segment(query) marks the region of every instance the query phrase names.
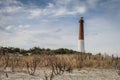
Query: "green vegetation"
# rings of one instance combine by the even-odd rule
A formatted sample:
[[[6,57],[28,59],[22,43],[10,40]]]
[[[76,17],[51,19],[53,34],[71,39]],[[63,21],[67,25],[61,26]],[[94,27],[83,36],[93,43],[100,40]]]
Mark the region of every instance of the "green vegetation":
[[[45,53],[46,54],[69,54],[77,52],[76,51],[69,49],[62,48],[58,49],[52,50],[48,48],[47,49],[38,47],[35,47],[31,48],[28,50],[18,48],[10,47],[1,47],[0,49],[0,53],[5,55],[5,53],[8,54],[8,53],[13,54],[20,54],[25,55],[32,54],[30,55],[43,54]]]

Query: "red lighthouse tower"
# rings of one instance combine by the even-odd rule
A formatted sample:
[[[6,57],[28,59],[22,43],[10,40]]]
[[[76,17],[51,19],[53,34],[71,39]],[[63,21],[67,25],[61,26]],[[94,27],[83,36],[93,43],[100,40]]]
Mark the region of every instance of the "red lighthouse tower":
[[[85,52],[84,43],[84,21],[82,16],[79,21],[79,35],[78,46],[78,50],[79,52],[83,52],[84,53]]]

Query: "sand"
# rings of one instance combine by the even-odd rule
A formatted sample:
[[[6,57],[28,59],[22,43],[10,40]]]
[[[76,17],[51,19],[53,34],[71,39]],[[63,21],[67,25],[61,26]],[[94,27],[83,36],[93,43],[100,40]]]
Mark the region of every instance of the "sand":
[[[80,70],[74,69],[72,72],[72,73],[65,72],[64,74],[60,75],[55,75],[53,79],[54,80],[120,80],[120,75],[117,74],[117,70],[113,69],[96,69],[87,68]],[[44,79],[45,77],[45,72],[47,75],[49,79],[51,72],[51,70],[49,69],[40,69],[42,70],[37,70],[35,74],[36,75],[29,75],[28,73],[24,72],[8,72],[6,77],[6,73],[2,71],[0,73],[0,80],[46,80]]]

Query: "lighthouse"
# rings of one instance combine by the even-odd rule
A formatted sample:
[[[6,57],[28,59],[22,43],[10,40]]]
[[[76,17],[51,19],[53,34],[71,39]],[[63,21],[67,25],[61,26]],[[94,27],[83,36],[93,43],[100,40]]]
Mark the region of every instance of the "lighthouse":
[[[84,43],[84,20],[82,16],[79,21],[79,32],[78,45],[78,51],[84,53],[85,53],[85,49],[84,46],[85,48]]]

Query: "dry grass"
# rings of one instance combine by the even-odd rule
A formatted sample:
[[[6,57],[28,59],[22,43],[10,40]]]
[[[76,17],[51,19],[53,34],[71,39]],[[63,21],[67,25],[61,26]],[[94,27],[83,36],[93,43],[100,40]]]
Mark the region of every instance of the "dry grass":
[[[80,69],[84,67],[95,68],[114,68],[118,66],[120,66],[120,58],[118,57],[114,57],[98,55],[81,54],[72,54],[56,55],[47,55],[43,54],[45,55],[40,55],[24,56],[7,55],[0,55],[0,66],[1,70],[3,67],[3,69],[10,68],[11,72],[17,71],[21,71],[28,72],[28,73],[33,75],[35,73],[36,69],[45,68],[51,68],[52,72],[55,74],[63,74],[64,72],[65,71],[72,72],[73,67],[74,68],[76,68]]]

